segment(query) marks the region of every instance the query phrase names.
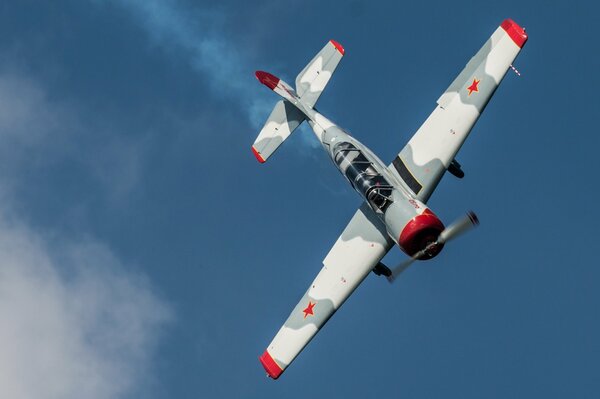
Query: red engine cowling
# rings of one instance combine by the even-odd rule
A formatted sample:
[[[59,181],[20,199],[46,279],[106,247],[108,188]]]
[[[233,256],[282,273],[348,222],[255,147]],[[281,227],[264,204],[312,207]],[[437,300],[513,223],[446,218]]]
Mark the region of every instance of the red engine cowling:
[[[411,257],[431,243],[436,241],[439,235],[444,229],[444,225],[435,214],[427,208],[423,213],[411,219],[405,226],[401,232],[399,237],[398,242],[403,251]],[[430,259],[436,256],[443,249],[443,243],[430,249],[427,253],[422,255],[417,259]]]

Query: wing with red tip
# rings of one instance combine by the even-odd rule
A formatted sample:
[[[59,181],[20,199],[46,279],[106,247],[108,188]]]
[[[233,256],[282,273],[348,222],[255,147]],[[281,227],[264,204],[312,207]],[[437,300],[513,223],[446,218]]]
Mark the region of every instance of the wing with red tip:
[[[345,52],[341,44],[331,39],[324,47],[307,65],[296,78],[296,91],[300,97],[303,103],[310,107],[314,106],[329,81]]]
[[[423,202],[427,201],[451,163],[514,60],[527,40],[527,35],[523,28],[508,18],[496,30],[489,39],[470,61],[437,101],[438,106],[418,130],[389,167],[390,171],[400,180]]]
[[[327,321],[339,308],[384,256],[394,244],[387,234],[385,226],[368,205],[363,204],[353,217],[324,260],[322,269],[292,312],[264,353],[259,359],[270,377],[276,379],[284,371]]]

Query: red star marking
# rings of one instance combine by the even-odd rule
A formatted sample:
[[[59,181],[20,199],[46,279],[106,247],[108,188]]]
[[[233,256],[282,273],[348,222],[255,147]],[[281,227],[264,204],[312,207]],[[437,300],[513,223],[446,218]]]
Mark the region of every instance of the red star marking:
[[[470,92],[468,94],[469,96],[473,93],[471,92],[479,92],[478,87],[478,85],[480,82],[481,81],[474,78],[473,81],[473,83],[466,89]]]
[[[313,309],[316,304],[316,302],[314,303],[313,304],[310,300],[309,303],[307,307],[303,310],[304,316],[304,320],[308,315],[314,316],[314,314]]]

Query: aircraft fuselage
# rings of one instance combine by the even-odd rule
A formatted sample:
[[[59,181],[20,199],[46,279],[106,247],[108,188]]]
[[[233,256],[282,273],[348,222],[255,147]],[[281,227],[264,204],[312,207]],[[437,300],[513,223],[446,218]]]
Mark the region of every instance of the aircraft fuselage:
[[[427,206],[412,195],[402,182],[389,172],[386,166],[370,149],[316,111],[311,110],[309,123],[323,147],[337,168],[350,184],[369,205],[386,226],[387,233],[393,241],[397,243],[404,252],[411,256],[435,241],[444,228],[443,224]],[[433,248],[419,259],[428,259],[434,257],[441,251],[443,244]]]

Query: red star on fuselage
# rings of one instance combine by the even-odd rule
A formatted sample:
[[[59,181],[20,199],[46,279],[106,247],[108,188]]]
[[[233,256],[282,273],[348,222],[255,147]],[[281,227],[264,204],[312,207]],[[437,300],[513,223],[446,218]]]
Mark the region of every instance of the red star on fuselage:
[[[308,315],[314,316],[314,314],[313,309],[316,304],[316,302],[314,303],[313,304],[310,300],[309,303],[307,307],[303,310],[304,316],[305,319]]]
[[[475,78],[474,77],[473,82],[467,89],[469,91],[468,95],[470,96],[473,92],[479,92],[478,87],[479,82],[480,84],[480,80],[478,80]]]

